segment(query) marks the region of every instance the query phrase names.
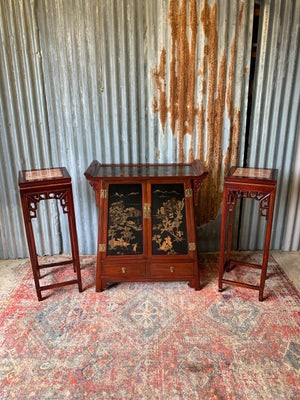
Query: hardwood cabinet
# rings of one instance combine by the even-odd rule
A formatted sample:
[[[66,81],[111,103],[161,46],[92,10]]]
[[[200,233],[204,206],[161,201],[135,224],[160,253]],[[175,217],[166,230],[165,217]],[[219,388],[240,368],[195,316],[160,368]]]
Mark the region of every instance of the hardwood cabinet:
[[[188,281],[190,286],[199,291],[200,287],[197,254],[194,208],[197,202],[198,193],[207,171],[198,159],[190,164],[158,164],[104,165],[95,160],[90,165],[84,174],[96,193],[96,201],[99,208],[98,239],[96,277],[96,291],[101,291],[107,287],[109,283],[135,281]]]

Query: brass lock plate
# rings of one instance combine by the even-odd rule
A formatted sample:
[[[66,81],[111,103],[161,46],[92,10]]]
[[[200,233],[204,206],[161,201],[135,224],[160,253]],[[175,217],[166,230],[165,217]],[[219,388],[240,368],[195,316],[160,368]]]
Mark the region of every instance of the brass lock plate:
[[[149,203],[144,203],[144,218],[150,218],[151,216],[151,204]]]

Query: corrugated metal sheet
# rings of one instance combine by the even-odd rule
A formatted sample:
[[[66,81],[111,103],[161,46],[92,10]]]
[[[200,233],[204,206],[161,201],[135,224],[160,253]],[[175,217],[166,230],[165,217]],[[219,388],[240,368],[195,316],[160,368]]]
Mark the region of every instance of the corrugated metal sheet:
[[[286,217],[289,191],[291,180],[294,150],[297,131],[300,99],[299,37],[300,15],[300,1],[263,1],[261,5],[261,10],[258,55],[256,67],[254,101],[253,106],[248,153],[246,164],[248,166],[279,168],[278,188],[276,198],[271,243],[271,248],[280,249],[282,242]],[[263,248],[265,223],[258,215],[258,206],[251,201],[244,204],[241,221],[240,248],[245,249],[254,249]],[[289,218],[295,218],[300,209],[295,208],[294,212],[289,210],[290,214]],[[291,236],[294,232],[289,229],[288,231]]]
[[[95,253],[97,237],[97,211],[93,192],[82,174],[94,158],[104,163],[176,162],[200,157],[212,171],[202,198],[206,211],[198,214],[198,220],[203,223],[207,215],[214,219],[219,211],[223,173],[231,163],[243,163],[252,25],[254,1],[210,0],[151,0],[147,1],[129,0],[73,0],[9,0],[0,3],[0,99],[1,159],[0,258],[22,257],[28,255],[17,185],[17,171],[21,169],[66,166],[72,176],[80,253]],[[292,0],[264,3],[262,46],[256,83],[257,90],[248,163],[256,162],[255,154],[261,154],[259,166],[286,166],[280,177],[280,201],[276,210],[277,224],[273,247],[280,247],[287,201],[287,192],[296,124],[296,88],[299,80],[299,51],[295,47],[299,31],[299,8]],[[35,221],[39,254],[53,254],[70,251],[67,222],[54,201],[48,206],[42,202],[39,207],[41,224]],[[219,246],[220,216],[199,229],[203,250],[216,250]],[[245,247],[253,246],[251,239],[261,227],[249,224],[244,215],[241,244]],[[271,138],[270,157],[266,149],[271,129],[277,128],[277,139]],[[265,145],[259,148],[255,145],[258,125]],[[266,112],[268,123],[262,118],[261,107]],[[285,145],[285,157],[278,156]],[[272,116],[274,112],[280,115],[277,120]],[[286,74],[286,80],[277,77]]]
[[[300,251],[300,115],[299,113],[298,126],[298,131],[297,140],[295,148],[294,164],[293,166],[289,197],[287,208],[287,215],[285,229],[282,246],[282,249],[286,251]]]
[[[1,89],[0,116],[1,144],[0,148],[1,162],[0,176],[1,188],[1,198],[0,217],[1,223],[0,234],[0,257],[5,258],[21,257],[28,254],[17,185],[18,169],[35,168],[52,165],[52,157],[50,149],[50,140],[43,82],[43,71],[41,63],[41,55],[38,40],[38,29],[34,3],[27,1],[6,1],[0,3],[0,53],[0,81]],[[39,229],[40,225],[34,224],[39,244],[43,244],[41,251],[51,253],[61,251],[61,242],[57,219],[49,218],[49,210],[55,211],[56,204],[43,204],[40,215],[43,229]]]

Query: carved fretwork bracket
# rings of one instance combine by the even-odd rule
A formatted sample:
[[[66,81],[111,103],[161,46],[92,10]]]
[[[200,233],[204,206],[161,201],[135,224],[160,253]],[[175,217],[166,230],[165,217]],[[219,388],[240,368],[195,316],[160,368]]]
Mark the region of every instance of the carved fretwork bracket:
[[[227,199],[227,212],[231,213],[234,209],[237,200],[243,198],[248,198],[253,199],[259,201],[260,215],[264,217],[268,220],[269,215],[270,193],[265,194],[258,191],[247,191],[237,190],[233,191],[229,190],[228,192]]]
[[[99,208],[100,206],[100,182],[96,181],[89,181],[89,183],[93,189],[95,193],[96,197],[96,203]]]
[[[33,219],[31,218],[36,218],[37,207],[37,203],[43,200],[54,199],[59,200],[64,214],[68,214],[70,210],[69,209],[69,205],[70,203],[68,191],[55,192],[51,191],[40,192],[42,193],[25,194],[24,197],[26,209],[26,215],[28,220]]]

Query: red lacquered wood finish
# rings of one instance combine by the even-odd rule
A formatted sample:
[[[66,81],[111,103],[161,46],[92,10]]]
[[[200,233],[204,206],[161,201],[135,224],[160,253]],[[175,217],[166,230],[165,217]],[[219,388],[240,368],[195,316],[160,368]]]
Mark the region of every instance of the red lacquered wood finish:
[[[238,286],[259,291],[259,301],[263,301],[263,293],[265,284],[267,269],[274,207],[278,169],[246,168],[242,168],[234,166],[229,171],[224,180],[221,235],[219,269],[219,281],[218,285],[219,291],[223,291],[223,283],[231,285]],[[233,213],[237,200],[242,198],[248,198],[259,201],[260,215],[266,218],[267,222],[265,241],[262,265],[246,263],[231,259],[231,249],[232,231]],[[232,265],[242,265],[248,267],[261,269],[260,285],[253,285],[224,278],[224,273]],[[226,258],[225,257],[226,222],[228,218]]]
[[[78,284],[79,291],[82,292],[82,287],[80,265],[76,226],[71,179],[71,177],[65,167],[60,167],[46,169],[19,171],[19,187],[26,233],[33,274],[37,295],[39,301],[43,300],[42,291],[72,284]],[[37,205],[40,201],[50,199],[58,199],[64,214],[68,215],[69,230],[72,253],[72,259],[59,263],[39,264],[31,219],[37,217]],[[50,285],[40,285],[40,278],[41,280],[40,270],[46,268],[62,266],[62,265],[73,264],[73,268],[76,273],[76,279],[57,283]]]
[[[94,160],[84,174],[95,191],[97,205],[99,209],[96,281],[96,291],[100,292],[107,287],[109,283],[140,281],[144,282],[157,281],[188,281],[190,286],[199,291],[200,286],[197,255],[196,236],[194,216],[194,206],[197,202],[200,187],[208,172],[201,163],[197,160],[190,164],[129,164],[124,165],[108,164],[104,165]],[[166,191],[173,185],[181,187],[184,194],[184,215],[180,214],[184,221],[186,236],[186,247],[182,255],[179,250],[173,254],[156,254],[167,245],[169,237],[165,238],[165,242],[153,250],[154,235],[153,230],[153,209],[154,187],[158,190]],[[139,231],[142,242],[141,250],[135,254],[111,254],[112,243],[120,243],[124,242],[122,235],[112,238],[110,229],[112,223],[109,219],[109,215],[112,210],[113,204],[111,200],[112,192],[116,194],[118,187],[122,191],[124,187],[135,184],[140,185],[140,202],[142,209],[142,227]],[[184,234],[180,230],[176,210],[169,210],[170,221],[175,223],[178,237],[174,242]],[[128,227],[122,228],[126,235],[131,226],[135,226],[135,219],[128,222]],[[170,192],[169,205],[173,203],[179,205],[177,201]],[[156,213],[159,217],[163,207],[158,207]],[[132,243],[125,242],[124,248],[131,247]],[[163,233],[168,229],[167,225],[161,228]],[[118,214],[114,217],[118,220]],[[138,215],[138,211],[134,212]]]

